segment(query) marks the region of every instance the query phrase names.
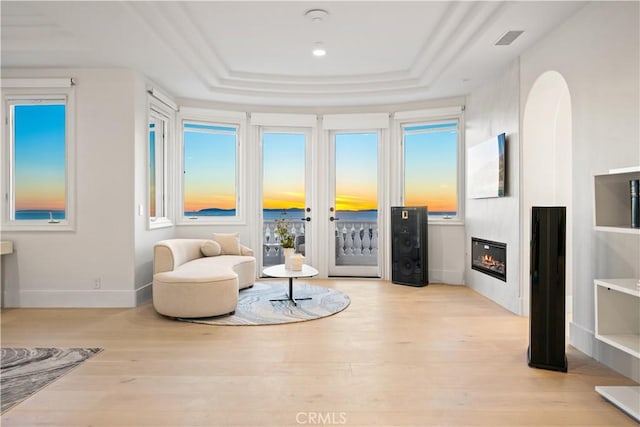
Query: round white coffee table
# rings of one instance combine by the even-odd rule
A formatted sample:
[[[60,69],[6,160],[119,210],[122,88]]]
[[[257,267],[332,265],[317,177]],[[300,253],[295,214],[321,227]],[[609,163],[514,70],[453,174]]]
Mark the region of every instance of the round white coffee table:
[[[314,268],[303,263],[301,270],[295,270],[285,269],[285,264],[278,264],[280,265],[271,266],[264,269],[263,272],[267,276],[279,278],[289,278],[289,292],[287,298],[269,300],[272,301],[292,301],[296,306],[297,300],[305,300],[312,299],[311,297],[297,298],[294,299],[293,294],[293,279],[301,277],[313,277],[320,273]]]

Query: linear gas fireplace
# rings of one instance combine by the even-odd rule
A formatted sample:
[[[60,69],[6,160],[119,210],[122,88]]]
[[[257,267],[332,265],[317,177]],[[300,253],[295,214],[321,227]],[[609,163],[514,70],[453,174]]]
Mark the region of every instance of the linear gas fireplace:
[[[491,241],[472,237],[472,263],[471,268],[499,279],[506,282],[506,243]]]

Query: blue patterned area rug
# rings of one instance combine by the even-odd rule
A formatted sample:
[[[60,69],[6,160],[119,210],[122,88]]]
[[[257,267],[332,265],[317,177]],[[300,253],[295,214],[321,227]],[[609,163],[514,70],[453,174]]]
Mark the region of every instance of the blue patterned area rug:
[[[286,298],[288,294],[288,280],[284,279],[284,283],[256,282],[253,287],[240,291],[238,304],[234,315],[189,319],[183,318],[177,319],[185,322],[200,323],[212,325],[268,325],[307,321],[330,316],[343,310],[349,306],[350,300],[348,296],[342,292],[334,289],[294,281],[293,288],[294,298],[312,297],[307,300],[298,300],[296,305],[290,301],[269,301],[273,299]]]
[[[25,399],[101,351],[101,348],[2,348],[0,370],[1,406],[2,413]]]

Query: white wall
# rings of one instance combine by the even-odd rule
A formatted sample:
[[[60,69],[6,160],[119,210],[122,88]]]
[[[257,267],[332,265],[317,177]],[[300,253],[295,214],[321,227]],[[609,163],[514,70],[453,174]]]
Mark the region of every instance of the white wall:
[[[130,70],[118,69],[39,70],[3,69],[3,77],[37,77],[70,76],[76,79],[77,145],[77,229],[73,232],[4,232],[2,238],[15,241],[15,253],[3,259],[4,273],[5,306],[38,307],[110,307],[135,306],[150,298],[154,242],[175,236],[175,228],[148,229],[148,120],[146,79]],[[95,278],[101,278],[101,290],[94,289]],[[142,205],[143,215],[139,215],[138,207]]]
[[[572,137],[571,132],[571,103],[569,91],[564,78],[555,71],[547,71],[537,79],[529,93],[522,92],[523,105],[521,163],[521,281],[522,313],[529,315],[530,285],[530,257],[531,215],[533,206],[564,206],[566,210],[566,224],[567,230],[565,260],[565,282],[567,310],[571,312],[572,272],[572,241],[571,237],[572,223],[572,211],[571,200],[572,188],[571,173],[572,169],[571,160]]]
[[[615,168],[640,165],[640,90],[639,86],[640,18],[640,4],[636,2],[591,2],[521,57],[520,91],[527,94],[538,77],[546,71],[555,70],[563,76],[567,83],[571,97],[572,133],[573,228],[570,235],[573,240],[573,319],[570,329],[570,344],[637,381],[640,376],[638,361],[594,339],[594,278],[640,277],[640,244],[638,236],[597,232],[593,228],[593,175]]]
[[[455,225],[437,224],[431,224],[428,228],[429,283],[444,283],[448,284],[461,285],[465,284],[465,228],[464,224]]]
[[[506,133],[506,198],[466,199],[466,208],[465,219],[466,231],[465,244],[466,252],[464,257],[466,285],[500,304],[514,313],[521,314],[520,292],[519,181],[519,148],[520,144],[519,127],[519,66],[516,60],[501,75],[472,91],[467,98],[465,115],[466,127],[466,150],[484,141],[501,133]],[[471,237],[503,242],[507,244],[507,281],[505,282],[471,269]]]
[[[134,227],[132,219],[134,192],[134,135],[133,75],[131,71],[120,69],[80,69],[58,70],[34,69],[25,70],[2,69],[2,77],[73,77],[76,81],[76,230],[71,232],[2,232],[2,238],[16,242],[14,254],[4,256],[4,304],[10,307],[84,307],[131,306],[135,305],[134,284]],[[94,289],[94,281],[101,278],[101,289]]]

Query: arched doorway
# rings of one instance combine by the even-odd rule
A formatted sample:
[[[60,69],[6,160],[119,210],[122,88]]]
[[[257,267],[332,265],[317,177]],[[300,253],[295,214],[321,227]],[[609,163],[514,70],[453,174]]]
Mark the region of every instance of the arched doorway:
[[[554,205],[567,206],[566,278],[567,304],[567,318],[570,319],[572,308],[572,202],[572,131],[571,98],[568,86],[562,75],[555,71],[547,71],[539,76],[534,83],[527,97],[524,109],[522,128],[521,173],[521,246],[521,288],[522,314],[529,315],[529,274],[530,264],[531,206],[549,206]]]

